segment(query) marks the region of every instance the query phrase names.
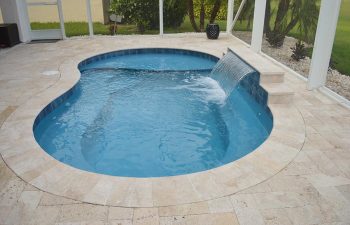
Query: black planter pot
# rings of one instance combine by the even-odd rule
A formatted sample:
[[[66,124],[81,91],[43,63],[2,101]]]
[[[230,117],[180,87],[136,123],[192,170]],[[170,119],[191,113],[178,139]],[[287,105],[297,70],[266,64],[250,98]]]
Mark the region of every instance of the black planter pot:
[[[208,40],[209,39],[218,39],[220,31],[219,25],[214,23],[215,24],[208,24],[206,28],[206,32]]]
[[[17,24],[0,24],[0,48],[5,47],[11,47],[19,43],[20,43],[19,35],[18,31]]]

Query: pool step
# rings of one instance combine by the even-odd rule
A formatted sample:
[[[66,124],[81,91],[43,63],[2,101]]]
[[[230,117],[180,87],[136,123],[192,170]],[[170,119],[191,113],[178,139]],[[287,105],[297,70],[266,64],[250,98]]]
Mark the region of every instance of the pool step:
[[[293,102],[294,93],[286,84],[282,83],[262,83],[261,85],[268,93],[268,103],[271,104],[288,104]]]
[[[260,83],[283,83],[284,81],[284,72],[280,71],[276,72],[269,72],[265,71],[267,72],[260,72]]]
[[[236,46],[235,48],[229,48],[230,50],[234,52],[242,58],[245,62],[249,64],[256,70],[260,73],[260,79],[261,83],[283,83],[284,81],[284,76],[285,72],[282,68],[275,64],[270,60],[262,55],[251,50],[250,48],[244,47],[241,48]]]
[[[260,54],[253,51],[247,47],[239,47],[235,46],[232,50],[242,58],[246,62],[249,64],[256,70],[260,73],[260,84],[268,93],[268,104],[288,104],[293,102],[294,92],[284,83],[285,73],[284,69],[277,65],[273,62]]]

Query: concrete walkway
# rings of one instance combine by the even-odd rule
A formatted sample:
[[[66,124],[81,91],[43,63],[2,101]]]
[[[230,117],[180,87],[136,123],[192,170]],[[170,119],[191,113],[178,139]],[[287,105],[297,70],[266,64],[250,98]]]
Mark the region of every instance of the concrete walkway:
[[[296,158],[283,170],[266,181],[230,196],[213,200],[181,205],[150,208],[127,208],[88,204],[54,195],[41,191],[23,181],[7,167],[3,160],[0,160],[0,224],[40,225],[45,224],[54,224],[58,225],[79,224],[112,224],[124,225],[139,224],[161,225],[180,224],[212,225],[247,224],[279,224],[284,225],[323,224],[344,225],[350,223],[350,111],[320,93],[307,91],[305,82],[287,73],[284,81],[295,93],[294,104],[303,116],[306,128],[306,142]],[[77,55],[107,49],[112,50],[116,48],[152,46],[159,47],[171,45],[175,48],[205,47],[224,52],[235,40],[231,37],[223,37],[217,41],[208,41],[204,36],[192,35],[168,35],[163,38],[156,36],[126,36],[71,39],[49,44],[23,44],[5,52],[0,52],[0,126],[20,106],[36,95],[51,87],[60,79],[60,75],[44,76],[42,71],[57,70],[64,61]],[[0,145],[7,145],[5,140]]]

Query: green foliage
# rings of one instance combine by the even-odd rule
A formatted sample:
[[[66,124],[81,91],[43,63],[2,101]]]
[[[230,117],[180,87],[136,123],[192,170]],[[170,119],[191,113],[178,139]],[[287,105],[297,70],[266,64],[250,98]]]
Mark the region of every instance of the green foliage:
[[[69,37],[76,36],[89,35],[89,31],[88,24],[87,22],[65,22],[65,26],[66,36]],[[32,22],[31,25],[31,29],[33,30],[54,29],[59,29],[60,25],[58,22],[52,22],[44,23],[36,22]],[[106,35],[110,34],[110,32],[107,26],[99,22],[94,22],[93,25],[94,33],[97,34],[101,34]]]
[[[319,7],[316,0],[297,0],[299,1],[295,1],[295,4],[293,10],[297,12],[292,12],[297,18],[298,16],[298,21],[297,25],[299,32],[303,39],[307,42],[313,42],[317,26],[319,11]]]
[[[223,1],[216,17],[216,19],[221,20],[226,20],[227,18],[227,2],[225,1]],[[210,19],[211,14],[214,6],[215,1],[213,0],[206,0],[204,1],[205,11],[205,17],[206,19]],[[193,1],[194,5],[194,13],[195,17],[199,18],[200,17],[201,5],[201,0],[195,0]]]
[[[158,1],[146,0],[145,1],[139,0],[113,0],[111,3],[111,11],[116,14],[124,16],[123,17],[124,22],[129,23],[135,23],[137,26],[140,33],[144,33],[146,28],[155,29],[157,26],[159,14],[157,9],[158,7]]]
[[[243,8],[239,17],[240,24],[243,21],[247,21],[246,28],[248,30],[252,28],[251,23],[253,19],[254,13],[254,8],[255,0],[247,0]],[[238,2],[236,3],[238,3],[237,7],[235,7],[237,10],[240,5],[242,1],[242,0]]]
[[[337,27],[337,30],[335,38],[335,42],[333,46],[332,57],[333,60],[337,62],[335,66],[338,71],[344,74],[346,74],[350,76],[350,65],[349,61],[350,57],[350,6],[350,0],[343,0],[342,3],[339,19]]]
[[[250,29],[251,27],[251,22],[253,18],[253,13],[255,0],[247,0],[245,5],[244,6],[239,18],[240,23],[243,23],[243,21],[249,21],[246,25],[246,29]],[[228,4],[227,6],[227,1],[223,0],[222,0],[221,5],[216,17],[217,20],[226,20],[227,18],[227,10]],[[214,8],[215,0],[204,0],[205,13],[205,17],[206,19],[210,19],[212,13]],[[194,15],[196,18],[200,18],[201,8],[201,0],[193,0],[194,6]],[[236,13],[242,1],[243,0],[237,0],[233,3],[235,3],[234,9],[235,9],[234,15],[236,15]]]
[[[336,62],[335,66],[338,71],[344,74],[350,75],[350,62],[349,64],[350,52],[350,0],[343,0],[342,3],[341,11],[338,23],[334,46],[333,45],[332,59]],[[66,22],[65,25],[67,36],[85,35],[89,34],[87,22]],[[189,17],[185,17],[184,22],[177,28],[167,27],[163,30],[167,33],[194,32]],[[138,33],[137,27],[133,24],[123,24],[118,26],[117,34],[134,34]],[[249,18],[249,14],[243,14],[240,22],[236,23],[235,28],[236,31],[241,31],[252,30],[248,25],[249,23],[246,18]],[[59,29],[59,23],[31,23],[32,29]],[[94,23],[94,34],[104,34],[108,35],[110,33],[108,27],[100,23]],[[271,14],[272,14],[270,23],[272,27],[275,20],[276,11],[276,7],[279,0],[271,0]],[[305,42],[302,35],[300,35],[299,25],[296,25],[287,35],[303,40]],[[222,20],[216,20],[222,30],[226,30],[226,21]],[[146,30],[145,34],[157,34],[159,30]],[[312,53],[312,48],[307,48],[308,56],[311,57]],[[234,1],[239,4],[234,6],[237,11],[240,1]],[[223,1],[221,7],[225,7],[226,1]],[[310,37],[313,37],[314,33],[310,31]],[[317,0],[317,6],[319,6],[320,0]],[[246,2],[252,1],[254,6],[254,0],[249,0]],[[204,23],[208,23],[207,19]],[[312,43],[312,39],[311,41],[307,43]],[[252,10],[250,10],[251,14]]]
[[[272,23],[271,22],[272,16],[275,10],[271,11],[271,0],[267,0],[268,7],[266,16],[265,20],[270,22],[266,24],[265,29],[267,40],[272,47],[278,47],[282,46],[286,35],[294,28],[297,26],[301,37],[302,36],[304,40],[308,40],[312,39],[315,32],[316,27],[318,18],[318,8],[316,0],[280,0],[278,3],[276,14]]]
[[[86,35],[89,35],[88,24],[87,22],[65,22],[65,28],[67,37]],[[182,23],[180,27],[175,28],[171,27],[165,27],[164,29],[165,33],[174,33],[193,32],[193,29],[190,23],[189,18],[185,16],[184,22]],[[139,32],[135,24],[118,24],[117,29],[117,35],[128,35],[140,33]],[[33,30],[52,29],[59,29],[60,25],[58,22],[41,23],[37,22],[30,23]],[[110,35],[109,25],[105,25],[99,22],[94,22],[93,25],[94,30],[94,34],[99,35]],[[146,30],[144,34],[159,34],[159,29],[153,30]],[[221,29],[226,29],[226,21],[216,21],[219,25]],[[210,21],[206,20],[205,22],[207,23]]]
[[[254,4],[254,0],[247,0],[245,6],[242,11],[241,15],[240,20],[247,19],[246,17],[252,17],[253,15]],[[222,3],[218,12],[216,19],[219,20],[226,20],[227,18],[227,1],[222,1]],[[205,18],[210,20],[210,16],[212,12],[215,2],[215,0],[206,0],[204,1],[205,5]],[[200,14],[200,4],[201,0],[194,0],[194,13],[195,17],[199,18]],[[237,0],[233,3],[235,3],[234,10],[238,10],[242,0]]]
[[[291,57],[295,60],[298,61],[302,60],[300,59],[305,59],[305,57],[306,57],[308,53],[306,47],[305,49],[305,45],[302,43],[303,42],[299,40],[299,41],[295,43],[295,46],[291,48],[293,53]]]
[[[164,21],[164,26],[167,27],[175,28],[180,27],[184,20],[187,13],[187,6],[186,1],[182,0],[165,0],[164,3],[164,15],[163,13]]]
[[[144,33],[146,29],[159,29],[159,2],[154,0],[112,0],[111,5],[111,12],[123,16],[123,23],[132,23],[136,24],[138,28],[140,33]],[[180,0],[170,0],[164,2],[164,22],[165,27],[169,26],[174,27],[180,26],[184,19],[187,10],[185,1]]]
[[[338,63],[337,63],[332,57],[329,62],[329,70],[332,69],[336,69]]]
[[[278,31],[271,31],[266,33],[266,39],[270,45],[272,47],[273,47],[277,48],[282,46],[284,42],[284,40],[286,35]]]

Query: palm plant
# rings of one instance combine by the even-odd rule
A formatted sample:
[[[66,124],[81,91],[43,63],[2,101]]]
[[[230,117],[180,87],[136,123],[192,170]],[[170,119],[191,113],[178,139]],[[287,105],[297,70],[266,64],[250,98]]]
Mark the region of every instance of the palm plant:
[[[283,45],[286,35],[293,29],[297,27],[301,38],[305,41],[311,41],[315,32],[317,23],[318,15],[318,9],[317,0],[267,0],[266,3],[264,30],[267,40],[272,47],[279,47]],[[245,7],[244,7],[240,17],[240,21],[247,20],[247,28],[249,28],[251,24],[253,18],[254,0],[247,0]],[[277,4],[277,9],[273,9],[272,6]]]
[[[221,8],[222,0],[215,0],[213,6],[210,17],[210,21],[208,22],[213,23],[214,23],[220,9]]]
[[[305,59],[307,55],[307,49],[305,47],[304,43],[300,40],[299,39],[297,43],[296,41],[294,48],[293,46],[291,49],[293,53],[291,56],[295,61],[300,61],[301,59]]]
[[[208,15],[209,21],[209,23],[214,23],[219,12],[221,8],[223,0],[198,0],[194,2],[193,0],[187,0],[188,14],[190,21],[191,24],[195,32],[200,32],[204,31],[205,19]],[[194,6],[196,3],[199,4],[199,9],[200,7],[199,14],[199,28],[198,26],[195,19],[195,8]],[[208,10],[208,11],[206,10],[210,7],[212,8]]]
[[[146,29],[159,29],[159,6],[158,1],[152,0],[112,0],[110,6],[110,13],[123,16],[123,23],[129,23],[136,24],[139,32],[144,33]],[[186,14],[187,10],[185,2],[181,0],[169,0],[164,2],[164,27],[170,27],[175,28],[179,27],[182,23]]]
[[[316,27],[318,16],[318,8],[315,0],[280,0],[277,8],[277,12],[273,23],[271,23],[272,14],[271,7],[271,0],[268,0],[267,3],[268,3],[265,18],[265,31],[267,40],[271,46],[275,47],[279,47],[283,45],[285,37],[291,30],[297,26],[301,36],[306,40],[310,40],[310,39],[314,33]]]
[[[194,7],[193,0],[187,0],[188,15],[190,20],[191,25],[193,28],[195,32],[199,32],[200,30],[198,28],[196,21],[195,22]]]
[[[249,29],[251,26],[251,21],[253,20],[254,12],[254,5],[255,1],[253,0],[247,0],[243,8],[239,17],[239,20],[242,24],[243,20],[247,21],[247,27],[245,28]],[[241,4],[242,0],[238,2]]]
[[[205,0],[201,0],[200,3],[200,31],[203,32],[204,30],[205,13]]]

